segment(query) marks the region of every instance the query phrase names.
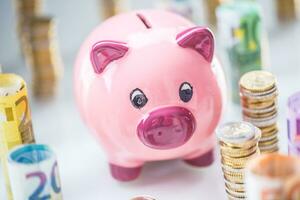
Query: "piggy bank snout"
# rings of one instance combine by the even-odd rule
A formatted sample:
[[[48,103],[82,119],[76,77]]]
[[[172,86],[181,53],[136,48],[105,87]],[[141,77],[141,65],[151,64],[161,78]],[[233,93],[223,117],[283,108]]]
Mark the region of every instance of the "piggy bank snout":
[[[181,107],[163,107],[165,108],[160,108],[149,113],[147,117],[140,122],[137,129],[138,136],[141,141],[147,146],[154,149],[170,149],[178,147],[186,143],[190,139],[194,132],[196,124],[195,119],[192,113],[188,109]]]

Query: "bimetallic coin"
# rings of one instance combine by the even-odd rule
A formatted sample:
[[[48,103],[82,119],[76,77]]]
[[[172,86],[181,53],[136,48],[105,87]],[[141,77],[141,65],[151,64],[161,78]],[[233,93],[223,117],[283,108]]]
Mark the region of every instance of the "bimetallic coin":
[[[274,102],[272,105],[266,108],[264,108],[258,109],[260,108],[254,109],[256,108],[252,109],[251,109],[244,107],[242,109],[243,112],[248,113],[258,114],[267,112],[271,112],[275,110],[277,110],[277,104]]]
[[[252,71],[243,75],[241,79],[240,80],[240,86],[245,89],[250,91],[257,92],[269,90],[274,87],[275,83],[276,85],[276,80],[274,76],[270,72],[264,71]]]
[[[245,98],[247,98],[255,100],[262,100],[271,99],[277,96],[278,96],[278,90],[276,86],[274,84],[274,87],[269,90],[257,92],[250,91],[245,89],[241,87],[240,88],[240,97]]]
[[[256,131],[254,126],[248,123],[244,122],[233,122],[225,124],[224,125],[220,127],[217,131],[217,135],[219,139],[219,140],[235,144],[236,143],[242,143],[250,140],[255,137],[255,135]]]
[[[273,116],[272,118],[270,117],[264,120],[260,120],[246,117],[247,116],[243,116],[243,119],[256,126],[257,127],[261,128],[262,127],[270,126],[276,123],[277,121],[277,115]]]

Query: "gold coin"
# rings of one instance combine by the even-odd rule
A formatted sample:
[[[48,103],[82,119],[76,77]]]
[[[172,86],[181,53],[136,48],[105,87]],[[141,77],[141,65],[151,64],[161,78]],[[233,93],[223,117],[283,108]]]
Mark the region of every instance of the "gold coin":
[[[277,146],[276,148],[265,150],[261,150],[261,154],[268,154],[275,153],[279,151],[279,149]]]
[[[236,169],[239,168],[244,168],[251,158],[252,160],[252,158],[257,156],[260,154],[258,153],[256,154],[255,154],[247,159],[241,160],[234,159],[234,160],[227,159],[221,158],[221,162],[222,164]],[[259,150],[258,152],[260,152]]]
[[[221,159],[221,162],[222,164],[232,168],[239,169],[245,168],[247,162],[239,162],[241,163],[235,162],[231,162],[227,160],[228,161]]]
[[[246,113],[251,113],[255,114],[266,113],[276,110],[277,110],[277,104],[274,102],[271,106],[264,108],[258,109],[260,108],[256,109],[254,108],[250,109],[245,107],[242,107],[242,111]]]
[[[245,174],[244,176],[244,173],[238,173],[229,171],[223,168],[223,171],[224,175],[236,177],[244,178]]]
[[[278,128],[276,123],[271,125],[270,126],[260,127],[260,129],[263,135],[264,134],[266,133],[278,131]]]
[[[231,180],[227,179],[224,175],[223,173],[224,182],[227,183],[229,183],[239,185],[241,186],[244,185],[244,180],[240,181],[241,180],[232,180],[234,179]]]
[[[264,142],[273,140],[277,138],[279,136],[277,134],[273,134],[273,135],[262,137],[260,140],[260,142]]]
[[[240,198],[233,197],[228,194],[227,193],[228,200],[242,200],[246,199],[246,197]]]
[[[259,142],[258,144],[259,148],[273,145],[278,143],[279,142],[277,137],[273,139],[268,141]]]
[[[236,191],[241,193],[245,193],[246,192],[244,187],[236,187],[234,186],[236,185],[232,184],[225,183],[225,187],[229,190],[232,191]]]
[[[243,108],[257,110],[262,109],[260,110],[265,109],[273,105],[275,103],[271,101],[267,101],[269,102],[260,102],[255,104],[245,103],[241,102],[243,103],[241,103]]]
[[[263,120],[266,118],[273,117],[271,116],[277,115],[277,110],[272,110],[274,111],[262,113],[256,114],[257,113],[244,112],[243,110],[243,116],[248,117],[246,118],[251,118]]]
[[[245,200],[247,198],[246,195],[243,197],[235,197],[227,193],[228,200]]]
[[[272,141],[276,139],[278,139],[278,134],[277,133],[279,132],[275,132],[272,134],[267,135],[267,134],[262,137],[261,138],[259,142],[262,143]]]
[[[254,113],[258,114],[261,113],[269,112],[273,110],[277,110],[277,100],[273,100],[271,101],[267,101],[255,102],[251,102],[241,101],[243,111],[245,112]]]
[[[225,187],[225,189],[227,193],[228,194],[235,198],[244,198],[242,199],[246,198],[246,193],[244,192],[240,192],[232,190],[229,190],[229,189]]]
[[[265,71],[252,71],[243,75],[240,80],[240,86],[243,88],[252,92],[259,92],[269,90],[273,88],[276,83],[276,79],[275,79],[274,75],[269,72]]]
[[[246,142],[242,143],[230,143],[222,141],[219,140],[219,145],[220,143],[221,150],[226,149],[230,149],[234,151],[245,150],[250,149],[254,146],[256,146],[259,139],[260,139],[260,135],[258,133],[255,138]]]
[[[246,104],[256,104],[264,102],[272,102],[276,101],[277,97],[278,94],[271,94],[274,96],[265,96],[264,98],[260,97],[262,98],[254,98],[243,96],[240,97],[241,101],[242,102]]]
[[[221,164],[222,170],[225,169],[223,170],[235,173],[244,173],[244,168],[241,167],[237,168],[233,168],[229,166]]]
[[[226,185],[228,185],[232,188],[236,188],[240,189],[245,188],[245,184],[243,183],[238,183],[230,181],[229,181],[224,177],[225,186]]]
[[[256,148],[255,151],[250,152],[250,150],[247,155],[242,156],[242,155],[239,157],[236,156],[238,155],[232,155],[234,156],[226,154],[221,154],[222,158],[225,159],[240,161],[250,159],[248,158],[257,153]]]
[[[242,156],[242,155],[239,157],[236,156],[238,155],[233,155],[233,156],[229,154],[221,154],[222,158],[227,160],[240,161],[247,160],[251,157],[257,154],[257,151],[253,151],[251,152],[250,152],[246,155]],[[258,149],[257,147],[256,150]]]
[[[225,177],[228,181],[233,182],[237,182],[244,183],[244,178],[242,177],[231,176],[224,174],[224,179]]]
[[[257,151],[258,147],[258,146],[252,149],[247,151],[233,152],[229,150],[227,151],[225,150],[221,152],[221,155],[224,155],[224,157],[234,158],[249,157],[247,156],[251,155]]]
[[[257,142],[255,141],[253,141],[251,145],[249,142],[249,146],[233,146],[229,144],[224,143],[220,141],[220,149],[222,153],[225,152],[232,152],[234,154],[241,152],[248,152],[256,148],[257,146]]]

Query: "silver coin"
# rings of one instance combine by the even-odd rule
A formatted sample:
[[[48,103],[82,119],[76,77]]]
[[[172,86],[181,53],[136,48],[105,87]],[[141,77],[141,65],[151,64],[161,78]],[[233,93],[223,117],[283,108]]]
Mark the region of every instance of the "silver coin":
[[[255,128],[252,124],[245,122],[232,122],[222,125],[217,131],[217,135],[219,139],[219,140],[230,143],[242,143],[250,140],[254,138],[256,133],[256,129]]]

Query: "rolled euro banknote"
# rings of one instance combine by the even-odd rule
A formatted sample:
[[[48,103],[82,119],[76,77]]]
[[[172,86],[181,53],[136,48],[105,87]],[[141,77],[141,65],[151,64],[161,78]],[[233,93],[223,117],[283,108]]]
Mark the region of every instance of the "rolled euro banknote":
[[[298,93],[295,93],[289,97],[288,101],[287,118],[287,124],[288,140],[289,154],[292,155],[300,155],[300,91],[296,92]]]
[[[7,74],[3,73],[5,74],[0,74],[0,163],[1,167],[0,168],[2,175],[1,179],[3,178],[5,183],[6,193],[6,200],[13,200],[11,194],[9,179],[7,173],[6,157],[8,151],[16,146],[21,144],[34,143],[34,138],[31,120],[30,108],[28,102],[26,84],[23,79],[19,76],[15,74]]]
[[[8,149],[10,149],[17,145],[22,144],[34,143],[35,141],[32,127],[31,116],[30,108],[27,96],[27,90],[25,81],[19,76],[15,74],[0,74],[0,124],[2,128],[6,145]]]
[[[29,145],[23,145],[13,149],[9,152],[8,157],[8,168],[12,192],[14,200],[36,200],[40,199],[47,200],[62,200],[61,186],[59,177],[57,161],[55,155],[51,149],[47,145],[37,144],[31,144]]]
[[[295,200],[299,199],[300,191],[300,162],[299,158],[274,153],[270,154],[261,155],[257,157],[250,161],[246,169],[246,176],[245,180],[246,186],[246,192],[249,200],[279,200],[284,199],[291,200]]]

